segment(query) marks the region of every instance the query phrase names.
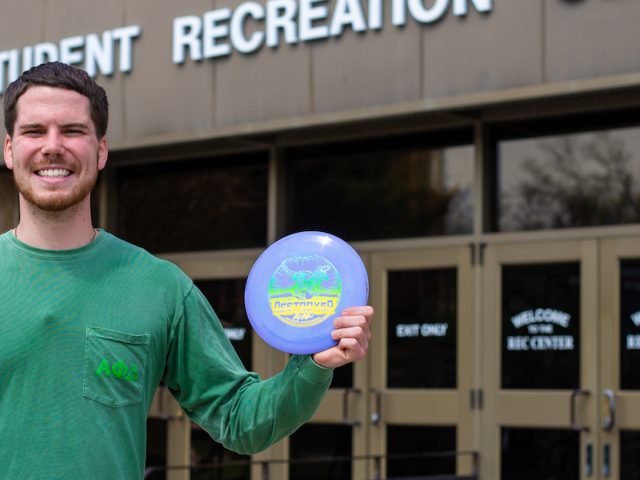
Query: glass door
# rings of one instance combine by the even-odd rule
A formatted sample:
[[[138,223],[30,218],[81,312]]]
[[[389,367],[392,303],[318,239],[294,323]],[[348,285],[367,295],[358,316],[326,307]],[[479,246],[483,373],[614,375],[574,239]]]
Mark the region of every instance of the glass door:
[[[552,479],[577,480],[595,477],[595,450],[598,437],[596,404],[597,400],[597,257],[599,244],[595,241],[490,245],[486,248],[483,290],[484,307],[483,352],[483,383],[486,394],[482,432],[481,477],[503,480]]]
[[[640,479],[640,255],[640,238],[627,238],[603,241],[601,259],[602,282],[601,297],[601,318],[600,333],[602,353],[601,370],[601,388],[598,394],[601,405],[601,420],[598,426],[602,433],[602,442],[599,448],[600,452],[602,477],[623,480]]]
[[[245,280],[258,253],[240,253],[236,255],[211,253],[201,254],[169,254],[162,257],[177,264],[194,282],[215,310],[228,337],[246,368],[257,372],[263,377],[269,377],[281,369],[286,361],[284,354],[271,349],[254,333],[245,312],[244,301]],[[191,465],[190,469],[177,468],[166,471],[169,480],[186,480],[190,478],[224,478],[242,480],[259,477],[261,473],[258,466],[251,467],[248,463],[252,458],[246,455],[240,455],[230,451],[211,439],[207,433],[186,417],[165,388],[159,388],[150,417],[166,421],[166,439],[162,439],[167,445],[166,466],[180,466]],[[253,457],[254,460],[285,457],[283,442]],[[280,463],[272,467],[274,474],[281,475],[284,469]]]
[[[370,361],[369,356],[356,364],[350,364],[334,370],[334,376],[329,390],[311,421],[302,426],[287,439],[290,463],[287,477],[292,480],[298,479],[319,480],[338,478],[363,479],[367,478],[367,466],[366,459],[370,425],[367,420],[368,384],[368,370]],[[368,271],[371,285],[372,281],[369,264],[371,258],[367,253],[359,252]],[[380,321],[376,313],[374,333]]]
[[[474,405],[479,403],[473,383],[477,332],[473,319],[471,250],[466,245],[454,248],[440,248],[373,254],[370,273],[372,303],[377,312],[371,353],[371,385],[368,391],[370,410],[369,419],[371,454],[379,458],[371,462],[368,476],[359,478],[414,478],[433,475],[470,474],[475,466],[471,454],[455,454],[474,450]]]

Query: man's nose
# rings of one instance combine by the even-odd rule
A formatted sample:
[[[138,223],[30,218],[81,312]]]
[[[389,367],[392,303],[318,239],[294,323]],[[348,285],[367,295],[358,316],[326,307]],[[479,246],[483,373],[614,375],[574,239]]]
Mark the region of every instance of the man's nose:
[[[62,135],[58,132],[54,131],[49,131],[45,137],[44,142],[42,146],[42,151],[43,155],[61,155],[64,150],[64,144]]]

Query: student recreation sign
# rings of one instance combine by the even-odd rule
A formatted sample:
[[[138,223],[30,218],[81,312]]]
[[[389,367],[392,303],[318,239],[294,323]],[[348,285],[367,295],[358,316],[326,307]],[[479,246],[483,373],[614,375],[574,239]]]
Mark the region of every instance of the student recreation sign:
[[[339,37],[348,30],[362,34],[372,31],[380,31],[389,23],[395,28],[404,28],[410,21],[428,25],[437,22],[450,12],[456,17],[463,17],[474,11],[488,15],[493,9],[493,0],[338,0],[331,2],[324,0],[268,0],[264,2],[245,1],[233,8],[220,8],[197,14],[184,15],[172,19],[171,51],[167,53],[168,60],[177,65],[190,61],[199,61],[229,56],[234,52],[252,54],[264,47],[275,49],[284,44],[290,45]],[[0,96],[11,81],[33,66],[50,61],[58,61],[82,67],[93,76],[98,75],[110,76],[117,72],[131,72],[134,68],[133,57],[136,40],[143,35],[143,26],[129,25],[97,33],[83,34],[0,51]]]

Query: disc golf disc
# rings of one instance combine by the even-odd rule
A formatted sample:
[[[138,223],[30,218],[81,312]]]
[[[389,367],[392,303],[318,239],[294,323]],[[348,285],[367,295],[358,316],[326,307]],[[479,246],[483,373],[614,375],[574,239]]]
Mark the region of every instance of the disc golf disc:
[[[311,354],[330,348],[336,344],[331,335],[334,320],[347,307],[366,305],[368,297],[368,279],[366,270],[360,257],[350,245],[336,236],[324,232],[306,231],[289,235],[272,244],[261,254],[250,271],[245,288],[245,305],[248,317],[253,328],[264,341],[276,349],[293,354]]]

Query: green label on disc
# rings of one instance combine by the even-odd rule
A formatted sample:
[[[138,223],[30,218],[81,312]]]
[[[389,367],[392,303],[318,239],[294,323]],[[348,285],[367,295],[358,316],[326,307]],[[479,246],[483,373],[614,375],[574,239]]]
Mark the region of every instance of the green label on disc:
[[[342,293],[342,286],[339,273],[332,263],[320,255],[298,255],[286,258],[276,270],[270,280],[268,292],[271,310],[273,315],[286,324],[297,327],[309,327],[319,324],[335,313]]]

